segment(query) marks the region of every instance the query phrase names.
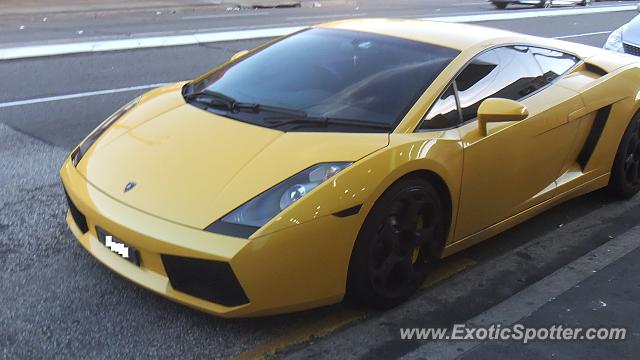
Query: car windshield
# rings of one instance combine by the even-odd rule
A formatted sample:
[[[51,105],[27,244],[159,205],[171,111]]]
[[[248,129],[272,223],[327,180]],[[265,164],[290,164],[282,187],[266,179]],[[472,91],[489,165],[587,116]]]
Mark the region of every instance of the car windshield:
[[[286,131],[388,132],[394,129],[418,98],[459,52],[455,50],[426,43],[367,33],[332,29],[315,28],[300,32],[275,43],[239,61],[226,65],[185,89],[185,96],[191,100],[199,98],[198,94],[210,96],[208,100],[200,99],[194,102],[205,103],[207,109],[235,119],[267,127],[273,127]],[[234,103],[245,105],[235,108]]]

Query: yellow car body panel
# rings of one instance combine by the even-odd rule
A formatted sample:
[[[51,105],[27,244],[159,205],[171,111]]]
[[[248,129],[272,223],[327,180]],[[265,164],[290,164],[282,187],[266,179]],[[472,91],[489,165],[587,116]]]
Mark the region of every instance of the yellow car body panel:
[[[115,198],[141,210],[178,223],[201,229],[206,227],[215,219],[225,215],[239,205],[238,198],[249,199],[300,171],[329,158],[339,161],[355,161],[388,145],[389,134],[369,134],[289,133],[255,126],[215,115],[186,104],[180,95],[180,85],[168,87],[175,90],[169,94],[163,91],[160,99],[155,98],[153,93],[147,95],[130,116],[125,116],[103,137],[97,141],[77,168],[93,185]],[[134,179],[139,185],[134,192],[124,194],[123,186]],[[326,205],[319,213],[324,216],[329,211],[340,211]],[[166,102],[171,105],[160,113],[158,102]],[[229,148],[228,139],[233,139],[235,150]],[[182,154],[190,154],[191,159],[185,159]],[[210,154],[225,154],[213,158]],[[276,158],[284,161],[271,161]]]
[[[137,106],[102,135],[76,168],[68,158],[59,172],[70,199],[86,217],[89,231],[83,234],[69,214],[66,218],[73,233],[88,252],[127,279],[178,302],[223,317],[259,316],[294,311],[339,302],[345,294],[350,256],[361,226],[375,203],[390,185],[408,174],[439,177],[448,195],[450,226],[441,256],[446,256],[492,236],[560,202],[607,185],[617,148],[629,121],[637,111],[640,97],[640,69],[635,59],[586,46],[467,25],[382,19],[343,21],[318,26],[375,33],[444,45],[462,50],[415,103],[391,134],[289,133],[255,126],[218,116],[186,104],[180,92],[184,82],[160,88],[145,94]],[[574,53],[584,60],[567,75],[521,102],[530,114],[524,121],[487,124],[487,136],[482,136],[476,119],[453,129],[434,131],[416,130],[432,104],[462,67],[478,54],[497,45],[521,44],[556,48]],[[202,231],[210,224],[267,189],[306,168],[322,162],[354,162],[348,167],[275,217],[247,239]],[[250,301],[246,304],[229,307],[203,300],[171,288],[160,254],[228,262]],[[113,253],[97,240],[96,225],[139,250],[142,265],[136,266]],[[585,168],[575,161],[587,140],[599,109],[610,106],[609,120]],[[336,212],[360,206],[355,215],[341,218]],[[134,191],[124,194],[123,185],[132,180],[140,183]],[[594,74],[594,67],[608,74]]]

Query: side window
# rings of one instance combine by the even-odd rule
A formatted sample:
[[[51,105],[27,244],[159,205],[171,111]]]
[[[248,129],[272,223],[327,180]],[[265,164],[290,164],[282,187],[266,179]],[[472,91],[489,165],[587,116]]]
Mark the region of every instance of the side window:
[[[457,77],[456,81],[463,121],[471,120],[477,117],[477,111],[482,101],[492,97],[505,98],[513,100],[519,100],[534,92],[547,84],[543,77],[540,67],[529,50],[527,46],[508,46],[494,49],[481,54],[464,69]]]
[[[427,115],[424,119],[420,129],[424,130],[441,129],[453,127],[460,123],[457,105],[452,84],[450,85],[432,107]]]
[[[544,79],[548,82],[551,82],[568,71],[579,62],[579,58],[575,57],[575,56],[558,51],[540,48],[535,48],[531,47],[531,52],[542,70]]]

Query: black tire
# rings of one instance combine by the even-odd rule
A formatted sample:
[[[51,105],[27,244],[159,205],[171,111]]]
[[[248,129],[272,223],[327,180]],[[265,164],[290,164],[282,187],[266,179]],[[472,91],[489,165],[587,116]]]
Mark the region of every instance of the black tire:
[[[583,0],[580,4],[580,6],[590,6],[592,1],[590,0]]]
[[[618,148],[614,162],[608,187],[613,194],[619,197],[627,199],[633,197],[640,189],[640,114],[637,114],[631,121],[627,128]]]
[[[504,2],[494,2],[493,5],[498,9],[506,9],[506,8],[508,5],[508,3]]]
[[[366,219],[358,235],[350,261],[347,288],[347,296],[359,303],[369,306],[382,309],[393,307],[401,303],[411,296],[422,284],[435,263],[439,260],[449,221],[449,217],[442,200],[434,186],[421,178],[411,177],[396,182],[378,199]]]

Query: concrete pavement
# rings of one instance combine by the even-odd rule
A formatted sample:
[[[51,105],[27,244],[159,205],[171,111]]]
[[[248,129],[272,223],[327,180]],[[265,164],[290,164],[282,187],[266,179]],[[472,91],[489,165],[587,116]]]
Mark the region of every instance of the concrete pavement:
[[[525,346],[508,342],[485,342],[463,354],[460,359],[493,359],[497,357],[526,359],[559,358],[599,359],[607,358],[630,359],[640,352],[640,326],[637,320],[640,316],[640,261],[640,250],[637,249],[614,262],[550,301],[542,307],[520,321],[524,326],[536,328],[546,327],[556,324],[562,324],[566,327],[586,328],[591,327],[620,327],[626,329],[626,340],[598,341],[589,341],[583,340],[567,342],[553,341],[535,341]],[[633,236],[637,242],[640,237],[639,231],[630,231],[626,236]]]
[[[523,290],[501,303],[467,321],[465,325],[475,328],[487,328],[498,323],[504,328],[518,324],[534,329],[561,325],[565,328],[579,328],[583,331],[575,341],[533,341],[526,344],[515,341],[466,341],[425,341],[423,345],[401,359],[405,360],[430,359],[493,359],[500,357],[535,359],[559,357],[564,358],[597,359],[614,357],[625,358],[625,354],[637,353],[640,349],[640,326],[636,320],[640,315],[640,309],[637,305],[640,301],[640,264],[637,260],[640,255],[640,225],[624,233]],[[626,332],[623,340],[587,340],[579,337],[586,336],[588,327],[621,328]]]

